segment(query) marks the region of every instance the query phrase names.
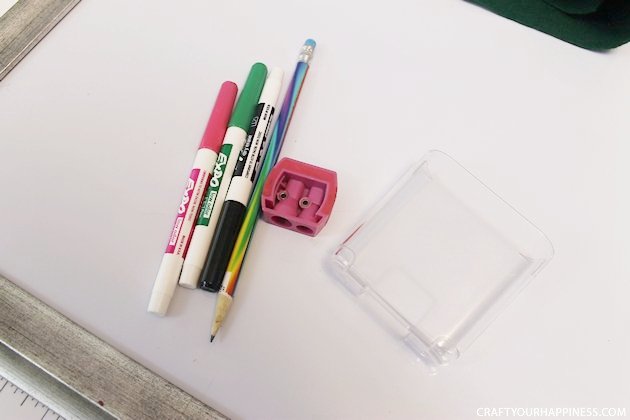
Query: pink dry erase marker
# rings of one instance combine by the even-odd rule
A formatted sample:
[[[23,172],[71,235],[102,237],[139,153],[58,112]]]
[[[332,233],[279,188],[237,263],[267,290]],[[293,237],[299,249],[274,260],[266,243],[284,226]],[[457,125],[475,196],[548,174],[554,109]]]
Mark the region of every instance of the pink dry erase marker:
[[[226,81],[222,85],[193,163],[193,167],[188,178],[177,214],[159,270],[156,278],[147,311],[161,315],[165,315],[175,290],[183,263],[190,241],[194,224],[197,218],[202,200],[210,180],[212,171],[217,159],[218,153],[224,138],[237,94],[237,86],[232,82]]]

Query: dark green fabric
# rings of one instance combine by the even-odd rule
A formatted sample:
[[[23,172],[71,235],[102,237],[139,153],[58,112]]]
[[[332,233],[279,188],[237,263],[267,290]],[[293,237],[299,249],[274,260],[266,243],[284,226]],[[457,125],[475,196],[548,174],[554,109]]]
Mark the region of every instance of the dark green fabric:
[[[630,41],[630,0],[468,0],[498,14],[578,46],[592,50],[604,50],[611,49]]]
[[[595,12],[604,2],[604,0],[545,0],[546,2],[567,13],[572,14],[586,14]]]

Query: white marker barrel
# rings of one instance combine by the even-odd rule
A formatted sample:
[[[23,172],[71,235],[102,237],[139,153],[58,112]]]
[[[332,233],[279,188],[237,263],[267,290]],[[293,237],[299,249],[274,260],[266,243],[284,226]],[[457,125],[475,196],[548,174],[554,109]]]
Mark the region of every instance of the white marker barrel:
[[[186,252],[190,243],[190,239],[204,193],[210,177],[210,172],[218,155],[210,149],[199,149],[196,155],[190,175],[188,179],[166,249],[154,285],[147,311],[163,316],[166,312],[175,290]]]

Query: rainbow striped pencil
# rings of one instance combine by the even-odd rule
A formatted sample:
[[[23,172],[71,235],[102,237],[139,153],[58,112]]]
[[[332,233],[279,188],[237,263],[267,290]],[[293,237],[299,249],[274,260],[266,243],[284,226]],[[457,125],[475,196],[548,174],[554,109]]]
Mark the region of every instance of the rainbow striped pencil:
[[[210,341],[212,342],[230,308],[242,265],[260,212],[261,195],[266,178],[278,159],[283,142],[311,61],[316,44],[314,40],[308,38],[301,49],[293,76],[287,90],[283,104],[276,122],[260,172],[247,208],[246,215],[228,264],[221,288],[218,294]]]

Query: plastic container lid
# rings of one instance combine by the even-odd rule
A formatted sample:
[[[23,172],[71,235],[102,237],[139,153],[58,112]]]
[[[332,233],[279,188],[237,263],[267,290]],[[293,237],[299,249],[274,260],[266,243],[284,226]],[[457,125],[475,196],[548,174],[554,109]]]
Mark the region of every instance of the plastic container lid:
[[[337,277],[372,315],[396,337],[404,341],[424,363],[432,369],[446,364],[459,357],[461,353],[529,281],[553,257],[553,246],[542,232],[455,161],[442,152],[434,151],[428,154],[403,177],[396,186],[332,255],[332,264]]]

